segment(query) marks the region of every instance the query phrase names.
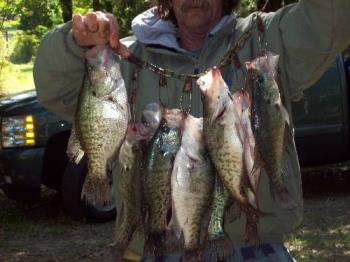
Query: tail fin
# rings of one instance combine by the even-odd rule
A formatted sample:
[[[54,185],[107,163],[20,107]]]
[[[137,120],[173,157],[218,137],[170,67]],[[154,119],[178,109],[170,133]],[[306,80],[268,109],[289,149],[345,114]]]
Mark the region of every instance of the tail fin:
[[[111,182],[106,173],[106,168],[93,168],[91,164],[88,164],[88,173],[85,179],[85,181],[82,189],[82,193],[81,197],[89,203],[94,204],[99,204],[104,205],[109,204],[113,201],[112,192],[112,187]]]

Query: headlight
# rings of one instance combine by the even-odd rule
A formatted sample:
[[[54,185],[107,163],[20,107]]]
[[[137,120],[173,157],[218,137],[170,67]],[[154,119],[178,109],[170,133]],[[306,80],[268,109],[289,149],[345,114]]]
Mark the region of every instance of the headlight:
[[[2,120],[1,131],[1,138],[3,148],[16,147],[31,146],[35,146],[35,128],[33,118],[30,114],[25,116],[4,117]]]

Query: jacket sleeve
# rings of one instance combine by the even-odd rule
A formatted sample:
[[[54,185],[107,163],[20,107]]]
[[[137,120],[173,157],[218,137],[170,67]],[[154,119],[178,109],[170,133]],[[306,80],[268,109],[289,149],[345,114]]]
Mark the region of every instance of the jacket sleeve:
[[[301,98],[304,90],[316,82],[335,59],[337,55],[350,43],[350,1],[346,0],[300,0],[297,4],[289,6],[267,16],[267,37],[270,49],[281,55],[281,63],[288,85],[291,100],[297,100]]]
[[[74,114],[80,87],[81,87],[84,73],[84,50],[76,45],[71,33],[71,22],[59,26],[44,36],[39,47],[34,65],[33,75],[38,97],[39,103],[49,110],[54,112],[67,121],[72,121]]]

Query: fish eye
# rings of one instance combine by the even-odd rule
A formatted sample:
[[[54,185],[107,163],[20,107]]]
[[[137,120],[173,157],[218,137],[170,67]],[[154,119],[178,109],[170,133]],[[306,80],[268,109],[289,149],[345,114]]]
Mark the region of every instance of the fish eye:
[[[151,124],[144,119],[142,119],[141,122],[143,126],[147,127],[151,126],[149,125]]]

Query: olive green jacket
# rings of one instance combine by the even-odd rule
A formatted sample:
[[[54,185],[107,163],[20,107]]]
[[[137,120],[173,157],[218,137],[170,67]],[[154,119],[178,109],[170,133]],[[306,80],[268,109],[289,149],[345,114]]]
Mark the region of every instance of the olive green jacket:
[[[301,0],[298,4],[285,7],[274,13],[263,14],[266,27],[267,46],[269,50],[280,55],[279,69],[281,86],[283,90],[284,102],[289,112],[291,112],[291,102],[302,97],[304,90],[312,85],[332,63],[338,53],[350,43],[350,0]],[[39,102],[45,107],[69,121],[73,119],[78,94],[84,74],[84,50],[76,45],[71,34],[71,22],[57,27],[43,38],[35,61],[34,76]],[[203,71],[218,64],[229,48],[252,24],[254,15],[243,18],[236,18],[232,15],[217,33],[208,35],[204,47],[198,55],[179,49],[166,47],[158,44],[146,44],[127,37],[124,42],[134,54],[143,59],[164,68],[187,74]],[[275,215],[262,217],[258,223],[259,236],[263,242],[281,243],[284,236],[294,230],[302,222],[303,204],[300,171],[293,136],[293,127],[291,123],[284,152],[284,172],[287,188],[299,207],[289,210],[283,209],[272,199],[266,174],[262,173],[258,189],[258,202],[260,209]],[[159,92],[159,76],[147,70],[141,70],[137,79],[136,118],[139,118],[142,107],[151,102],[158,101],[159,96],[171,107],[181,108],[180,100],[184,83],[177,79],[167,79],[167,88]],[[245,218],[244,215],[233,222],[226,222],[225,229],[236,247],[244,244]],[[255,26],[252,36],[238,54],[242,64],[255,58],[259,53],[258,31]],[[232,64],[222,69],[222,73],[231,90],[236,90],[244,86],[245,74],[240,70],[235,69]],[[196,116],[202,116],[201,96],[198,88],[192,88],[191,113]],[[121,60],[123,76],[129,89],[134,68],[132,64]],[[142,238],[135,236],[129,248],[139,254],[142,253]],[[189,99],[185,94],[183,106],[188,107]]]

